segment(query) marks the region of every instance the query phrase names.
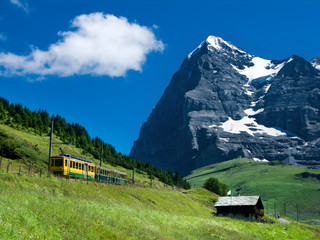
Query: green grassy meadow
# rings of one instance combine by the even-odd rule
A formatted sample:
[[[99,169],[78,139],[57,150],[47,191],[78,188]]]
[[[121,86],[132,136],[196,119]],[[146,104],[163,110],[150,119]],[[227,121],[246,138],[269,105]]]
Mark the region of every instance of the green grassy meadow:
[[[248,159],[237,159],[229,161],[215,164],[194,170],[186,179],[190,182],[192,186],[198,187],[202,186],[206,179],[210,177],[218,178],[220,182],[226,184],[232,191],[233,195],[260,195],[262,199],[266,212],[272,215],[276,213],[282,216],[286,215],[291,218],[296,219],[298,211],[298,217],[299,221],[316,224],[320,224],[320,180],[314,177],[303,178],[300,174],[304,172],[308,172],[314,174],[320,174],[320,169],[308,169],[305,167],[298,167],[274,163],[255,162]]]
[[[194,189],[183,191],[177,191],[170,189],[161,189],[146,187],[117,186],[81,181],[69,181],[65,179],[32,177],[7,173],[0,169],[0,239],[294,239],[320,239],[320,229],[316,227],[299,223],[285,224],[265,224],[218,217],[214,216],[214,202],[217,196],[203,189]]]

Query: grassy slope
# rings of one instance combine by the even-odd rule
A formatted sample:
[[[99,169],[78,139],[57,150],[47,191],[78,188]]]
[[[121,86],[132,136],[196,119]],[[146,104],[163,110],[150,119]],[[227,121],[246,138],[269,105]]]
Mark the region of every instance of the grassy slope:
[[[49,136],[40,136],[30,131],[23,130],[19,129],[15,129],[7,125],[0,124],[0,132],[8,136],[10,140],[14,141],[18,146],[18,151],[22,153],[27,156],[16,160],[8,159],[4,158],[3,167],[9,161],[13,163],[11,167],[13,172],[18,172],[19,165],[22,164],[23,173],[28,171],[29,160],[33,163],[34,168],[38,171],[42,169],[44,173],[47,171],[47,165],[49,150]],[[99,165],[99,160],[93,158],[93,156],[89,154],[85,155],[82,153],[82,149],[77,148],[72,145],[63,145],[61,141],[54,136],[52,148],[52,155],[58,155],[61,153],[59,149],[61,146],[65,153],[71,154],[77,156],[82,157],[93,160],[95,164]],[[150,182],[149,177],[146,173],[142,172],[140,174],[136,173],[135,176],[135,182],[140,185],[148,186]],[[132,175],[132,171],[124,168],[120,166],[113,166],[107,163],[103,163],[102,166],[111,169],[127,173],[128,177],[128,181],[131,182]],[[159,179],[153,179],[153,185],[163,187],[163,183],[157,180]]]
[[[320,170],[313,170],[302,167],[297,167],[286,165],[271,165],[267,163],[255,162],[248,159],[236,159],[233,160],[204,167],[193,171],[192,174],[186,177],[192,186],[202,186],[205,180],[210,177],[216,177],[222,182],[228,185],[234,195],[237,189],[241,195],[261,195],[266,210],[273,215],[275,206],[278,214],[284,215],[284,203],[286,203],[286,215],[292,218],[296,218],[296,204],[299,203],[299,220],[317,223],[320,224],[320,181],[315,178],[301,178],[296,175],[306,171],[311,173],[320,174]],[[273,205],[276,201],[276,206]]]
[[[254,223],[231,219],[212,216],[213,206],[212,200],[217,197],[203,189],[192,189],[184,192],[142,187],[126,187],[108,186],[91,182],[87,186],[86,182],[70,182],[53,178],[44,178],[20,176],[13,174],[8,174],[0,170],[0,239],[149,239],[280,239],[320,239],[320,229],[306,225],[295,223],[289,225],[279,224],[268,224]]]

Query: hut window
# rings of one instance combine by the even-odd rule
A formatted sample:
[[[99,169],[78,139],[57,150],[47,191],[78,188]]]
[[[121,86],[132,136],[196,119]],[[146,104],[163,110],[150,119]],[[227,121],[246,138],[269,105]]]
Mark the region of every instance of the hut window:
[[[51,166],[54,166],[54,159],[51,159]]]

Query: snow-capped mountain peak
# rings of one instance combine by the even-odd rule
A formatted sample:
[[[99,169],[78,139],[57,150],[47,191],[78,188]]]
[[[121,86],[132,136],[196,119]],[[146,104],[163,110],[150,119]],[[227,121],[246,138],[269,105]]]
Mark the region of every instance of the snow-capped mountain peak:
[[[226,41],[219,37],[214,36],[210,35],[206,40],[206,41],[208,44],[208,48],[209,50],[213,48],[219,51],[223,51],[227,48],[231,49],[233,51],[238,51],[246,54],[246,52],[245,52],[231,43]]]
[[[294,55],[290,58],[282,60],[268,60],[251,55],[219,37],[210,36],[190,53],[172,79],[158,103],[141,129],[139,137],[132,147],[130,155],[138,159],[150,162],[158,167],[187,174],[194,169],[214,163],[240,157],[255,159],[280,160],[287,164],[311,166],[313,168],[320,168],[320,153],[319,149],[320,137],[320,106],[319,102],[320,90],[320,72],[314,68],[320,65],[320,58],[313,59],[309,64],[305,59]]]
[[[206,45],[208,50],[212,51],[223,52],[231,51],[232,52],[236,52],[250,56],[252,56],[231,43],[226,41],[223,39],[222,38],[210,35],[206,40],[202,42],[199,46],[190,53],[187,57],[189,59],[204,45]]]

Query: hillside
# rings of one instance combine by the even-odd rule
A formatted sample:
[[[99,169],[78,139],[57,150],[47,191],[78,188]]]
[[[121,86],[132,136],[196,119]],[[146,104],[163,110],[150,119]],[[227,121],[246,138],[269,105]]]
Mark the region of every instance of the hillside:
[[[134,239],[238,239],[319,239],[320,232],[318,228],[296,223],[288,224],[264,224],[212,216],[213,202],[218,197],[203,189],[191,189],[184,192],[151,188],[108,186],[103,184],[80,182],[70,182],[53,178],[44,178],[20,176],[15,174],[8,174],[0,169],[0,239]]]
[[[21,104],[16,104],[10,103],[5,99],[0,97],[0,152],[4,157],[27,166],[31,164],[38,169],[44,169],[48,160],[49,150],[49,136],[52,122],[54,122],[53,129],[53,149],[52,156],[64,153],[70,154],[89,159],[91,159],[96,165],[102,157],[103,165],[110,168],[119,167],[127,170],[124,172],[131,172],[134,160],[136,171],[146,175],[150,174],[165,183],[186,189],[190,188],[189,184],[183,179],[179,172],[169,172],[160,168],[156,168],[148,162],[143,162],[137,159],[134,159],[115,150],[115,148],[98,137],[91,138],[86,129],[82,126],[76,123],[69,123],[62,117],[58,115],[52,115],[51,118],[45,110],[32,111]]]
[[[299,167],[281,164],[280,162],[257,162],[247,159],[236,159],[229,161],[211,165],[194,170],[190,175],[186,177],[192,187],[197,187],[202,186],[206,179],[210,177],[218,178],[221,182],[229,186],[232,191],[233,195],[260,195],[262,199],[266,212],[272,215],[276,214],[285,215],[296,220],[297,212],[297,205],[298,203],[299,221],[317,224],[320,224],[320,208],[319,204],[320,194],[320,169],[308,169],[305,167]]]
[[[31,163],[34,174],[39,175],[41,170],[47,176],[47,167],[49,143],[49,136],[41,136],[31,131],[27,131],[22,129],[16,129],[0,123],[0,146],[5,145],[8,149],[12,149],[11,158],[3,157],[2,166],[4,170],[11,161],[10,172],[18,173],[20,164],[22,173],[28,174],[30,164]],[[64,152],[74,155],[92,160],[97,165],[99,165],[99,160],[95,159],[90,153],[83,154],[83,149],[70,145],[64,145],[60,139],[54,136],[54,144],[52,146],[52,155],[57,155],[61,153],[60,146]],[[104,167],[127,173],[128,182],[131,183],[132,175],[132,170],[124,168],[124,167],[114,164],[114,162],[109,162],[103,161],[102,166]],[[147,173],[137,169],[135,176],[135,183],[142,186],[149,186],[150,182],[150,177]],[[153,185],[163,187],[163,183],[157,178],[153,178]]]

